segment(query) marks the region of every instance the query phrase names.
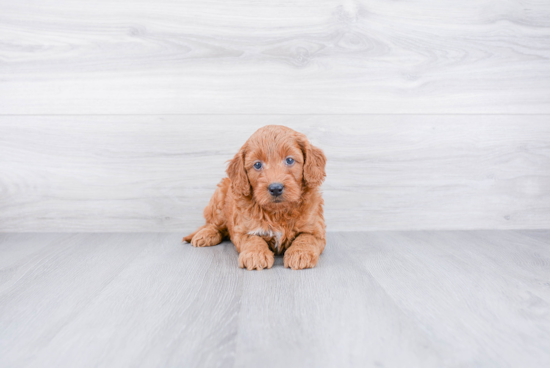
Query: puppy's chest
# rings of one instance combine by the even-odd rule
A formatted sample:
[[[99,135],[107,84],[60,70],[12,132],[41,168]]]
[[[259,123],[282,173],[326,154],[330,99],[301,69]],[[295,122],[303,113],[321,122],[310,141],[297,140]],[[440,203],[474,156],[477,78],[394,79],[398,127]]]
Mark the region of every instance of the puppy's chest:
[[[277,254],[281,254],[285,249],[289,247],[294,235],[292,232],[284,229],[275,229],[258,227],[258,228],[248,232],[248,235],[254,235],[262,237],[267,243],[271,249]]]

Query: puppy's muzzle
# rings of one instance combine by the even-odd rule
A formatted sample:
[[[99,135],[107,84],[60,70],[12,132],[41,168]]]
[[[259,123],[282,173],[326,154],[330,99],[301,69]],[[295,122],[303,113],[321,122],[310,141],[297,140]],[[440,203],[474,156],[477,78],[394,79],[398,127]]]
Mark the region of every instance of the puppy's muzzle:
[[[268,190],[270,194],[274,197],[278,197],[281,196],[284,190],[284,185],[281,183],[273,183],[268,186]]]

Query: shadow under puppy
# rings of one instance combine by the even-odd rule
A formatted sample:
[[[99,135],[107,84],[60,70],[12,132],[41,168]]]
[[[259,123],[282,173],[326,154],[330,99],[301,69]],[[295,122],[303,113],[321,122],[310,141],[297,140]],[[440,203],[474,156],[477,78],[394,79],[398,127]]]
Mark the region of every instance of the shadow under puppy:
[[[212,246],[220,243],[224,238],[229,237],[239,253],[239,266],[249,270],[271,268],[274,262],[274,254],[284,254],[284,266],[293,269],[314,268],[325,246],[325,224],[323,214],[323,201],[319,188],[325,177],[326,158],[322,150],[311,145],[305,135],[283,126],[269,125],[257,130],[248,140],[230,162],[226,171],[229,178],[222,179],[204,211],[206,224],[182,239],[196,247]]]

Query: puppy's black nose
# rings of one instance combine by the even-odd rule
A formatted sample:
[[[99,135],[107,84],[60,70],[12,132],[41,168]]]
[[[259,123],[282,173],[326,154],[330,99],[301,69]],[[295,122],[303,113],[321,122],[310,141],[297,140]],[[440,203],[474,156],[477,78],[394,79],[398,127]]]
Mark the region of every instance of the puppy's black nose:
[[[280,183],[273,183],[269,185],[268,189],[271,195],[275,197],[279,196],[283,193],[284,187],[284,185]]]

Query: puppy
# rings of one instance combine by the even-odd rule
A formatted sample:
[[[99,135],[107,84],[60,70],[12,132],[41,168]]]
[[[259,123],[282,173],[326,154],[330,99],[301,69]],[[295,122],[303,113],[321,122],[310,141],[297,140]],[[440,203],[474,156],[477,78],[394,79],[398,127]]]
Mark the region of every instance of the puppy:
[[[248,140],[230,162],[226,171],[228,178],[222,179],[204,211],[206,224],[182,239],[196,247],[201,247],[217,245],[225,238],[229,237],[239,253],[238,263],[240,267],[249,270],[271,268],[274,262],[274,254],[284,254],[284,266],[295,270],[315,267],[326,243],[325,236],[325,224],[323,214],[323,201],[319,188],[326,176],[325,171],[326,158],[322,150],[311,145],[305,135],[283,126],[269,125],[257,130]]]

